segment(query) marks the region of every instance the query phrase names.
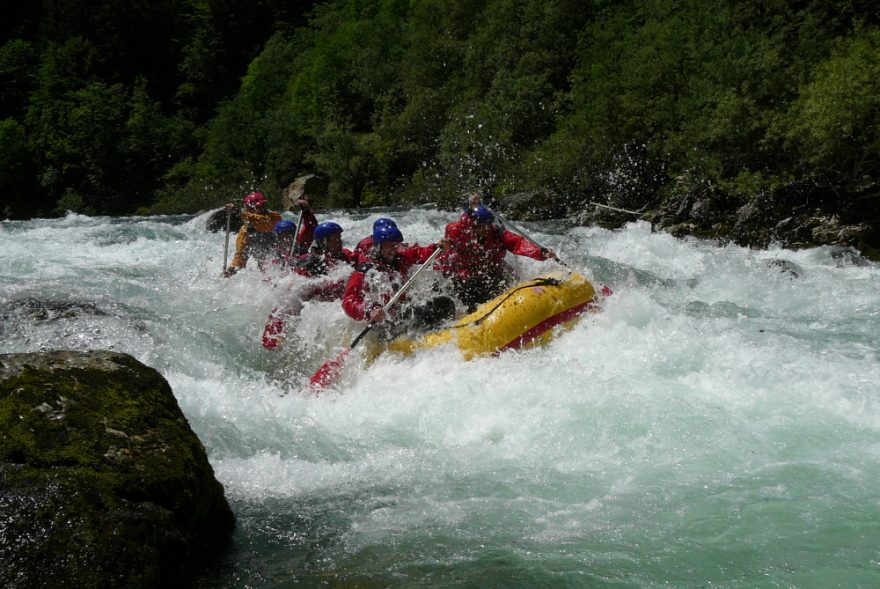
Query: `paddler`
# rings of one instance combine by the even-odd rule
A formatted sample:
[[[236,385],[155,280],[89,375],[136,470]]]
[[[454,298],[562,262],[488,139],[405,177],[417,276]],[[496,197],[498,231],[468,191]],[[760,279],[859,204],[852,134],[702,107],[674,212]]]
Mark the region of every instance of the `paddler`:
[[[236,237],[236,252],[229,266],[222,276],[228,277],[245,268],[250,258],[254,258],[262,270],[278,249],[280,235],[275,230],[278,223],[283,221],[280,213],[269,210],[265,196],[259,192],[253,192],[244,197],[241,216],[243,223]],[[293,253],[299,255],[306,252],[312,240],[312,233],[317,222],[313,212],[306,200],[301,199],[296,203],[302,210],[302,220]],[[226,205],[227,210],[234,206],[231,202]]]
[[[343,229],[339,224],[330,221],[318,224],[313,233],[313,244],[309,252],[297,258],[292,267],[297,274],[310,278],[321,277],[334,271],[343,264],[352,270],[364,257],[343,247],[342,238]],[[340,300],[349,276],[345,274],[334,279],[329,278],[321,281],[311,281],[299,288],[287,306],[274,308],[268,317],[262,336],[262,346],[267,349],[274,349],[283,341],[286,321],[291,317],[299,314],[302,302],[311,300],[328,301]]]
[[[436,249],[445,247],[445,242],[423,246],[416,245],[404,247],[402,233],[396,225],[381,225],[373,229],[372,244],[369,257],[357,266],[347,282],[342,300],[342,306],[347,315],[358,321],[367,321],[373,324],[388,322],[386,333],[388,337],[401,333],[403,328],[421,329],[434,326],[455,315],[455,303],[447,296],[436,297],[426,304],[414,305],[404,303],[391,309],[388,317],[383,307],[406,280],[409,270],[414,266],[425,263]]]
[[[504,260],[507,252],[541,261],[557,258],[553,249],[546,249],[496,224],[494,215],[481,203],[468,208],[459,220],[448,224],[445,229],[444,238],[448,246],[440,257],[438,266],[444,276],[451,278],[453,292],[470,311],[504,291],[515,278],[513,270]]]

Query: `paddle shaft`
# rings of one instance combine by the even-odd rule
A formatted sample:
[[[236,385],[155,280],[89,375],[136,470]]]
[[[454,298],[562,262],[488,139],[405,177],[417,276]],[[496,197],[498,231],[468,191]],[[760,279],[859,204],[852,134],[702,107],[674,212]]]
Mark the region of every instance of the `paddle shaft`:
[[[502,226],[530,242],[544,252],[549,250],[536,241],[515,225],[505,219],[496,211],[492,211],[496,218],[498,219]],[[558,258],[554,258],[558,263],[567,268],[567,264],[557,257]]]
[[[291,262],[293,255],[298,239],[298,237],[302,230],[303,209],[301,209],[296,227],[294,231],[294,237],[289,250],[287,263],[291,266]]]
[[[227,208],[227,216],[225,236],[224,253],[222,273],[225,273],[227,266],[230,232],[231,228],[231,209]]]
[[[402,296],[405,292],[417,278],[439,255],[442,251],[442,247],[437,247],[428,258],[398,290],[392,297],[383,307],[383,312],[388,313],[390,309]],[[354,347],[356,344],[374,324],[369,324],[365,329],[353,342],[350,347]]]

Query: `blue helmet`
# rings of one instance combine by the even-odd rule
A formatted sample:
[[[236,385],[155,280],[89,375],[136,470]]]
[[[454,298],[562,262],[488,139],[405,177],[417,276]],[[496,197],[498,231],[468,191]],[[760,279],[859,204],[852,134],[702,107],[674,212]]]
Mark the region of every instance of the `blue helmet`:
[[[322,242],[332,235],[336,234],[340,234],[344,231],[341,226],[334,222],[321,222],[315,229],[313,235],[314,242]]]
[[[493,223],[495,218],[491,211],[482,205],[478,205],[478,206],[470,210],[470,214],[477,225],[483,225]]]
[[[274,233],[278,236],[284,233],[292,232],[296,232],[296,225],[293,221],[289,220],[280,220],[274,227]]]
[[[380,225],[379,227],[375,227],[372,234],[374,246],[386,242],[402,242],[403,238],[402,234],[396,225]]]
[[[387,218],[379,218],[374,221],[373,225],[373,229],[375,230],[380,227],[384,226],[388,226],[397,227],[396,223],[393,219]]]

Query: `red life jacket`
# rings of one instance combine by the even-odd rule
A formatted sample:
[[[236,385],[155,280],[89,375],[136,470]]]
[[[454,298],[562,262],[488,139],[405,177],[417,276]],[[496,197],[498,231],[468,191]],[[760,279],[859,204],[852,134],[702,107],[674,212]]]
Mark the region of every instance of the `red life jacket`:
[[[347,282],[342,299],[342,305],[345,312],[352,318],[359,321],[364,320],[368,311],[377,306],[382,306],[392,297],[394,292],[404,283],[411,268],[416,265],[423,264],[435,250],[437,246],[433,244],[426,246],[414,246],[398,248],[394,257],[390,262],[380,259],[372,258],[364,259],[357,267]],[[389,288],[378,299],[368,303],[369,289],[367,277],[367,273],[380,273],[382,281],[388,284]]]
[[[503,272],[503,262],[507,252],[543,261],[547,258],[540,247],[518,235],[494,225],[490,226],[489,233],[481,239],[472,220],[464,217],[461,220],[448,224],[445,230],[445,238],[448,243],[447,249],[439,256],[439,268],[445,275],[465,279],[475,275],[499,274]]]

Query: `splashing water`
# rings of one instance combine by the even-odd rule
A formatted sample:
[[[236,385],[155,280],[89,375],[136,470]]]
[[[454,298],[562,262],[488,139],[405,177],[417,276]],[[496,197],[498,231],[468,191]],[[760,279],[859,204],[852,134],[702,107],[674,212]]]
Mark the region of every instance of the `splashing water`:
[[[221,567],[200,581],[203,587],[367,586],[371,587],[880,587],[880,269],[873,263],[858,264],[832,248],[758,251],[672,237],[636,223],[616,232],[551,223],[523,227],[594,281],[615,289],[603,309],[541,349],[464,362],[453,349],[439,348],[406,359],[388,355],[367,366],[357,362],[339,386],[318,397],[303,392],[305,380],[359,330],[334,303],[306,303],[283,350],[262,350],[259,336],[268,312],[291,293],[297,279],[266,282],[255,269],[222,280],[223,235],[204,232],[206,217],[112,218],[69,216],[63,219],[0,223],[0,352],[106,348],[126,352],[163,372],[202,443],[238,517],[234,548]],[[434,242],[454,214],[412,209],[395,213],[407,241]],[[341,223],[348,247],[368,233],[375,215],[334,212],[321,216]],[[535,275],[545,266],[531,260],[514,261],[521,274]]]

